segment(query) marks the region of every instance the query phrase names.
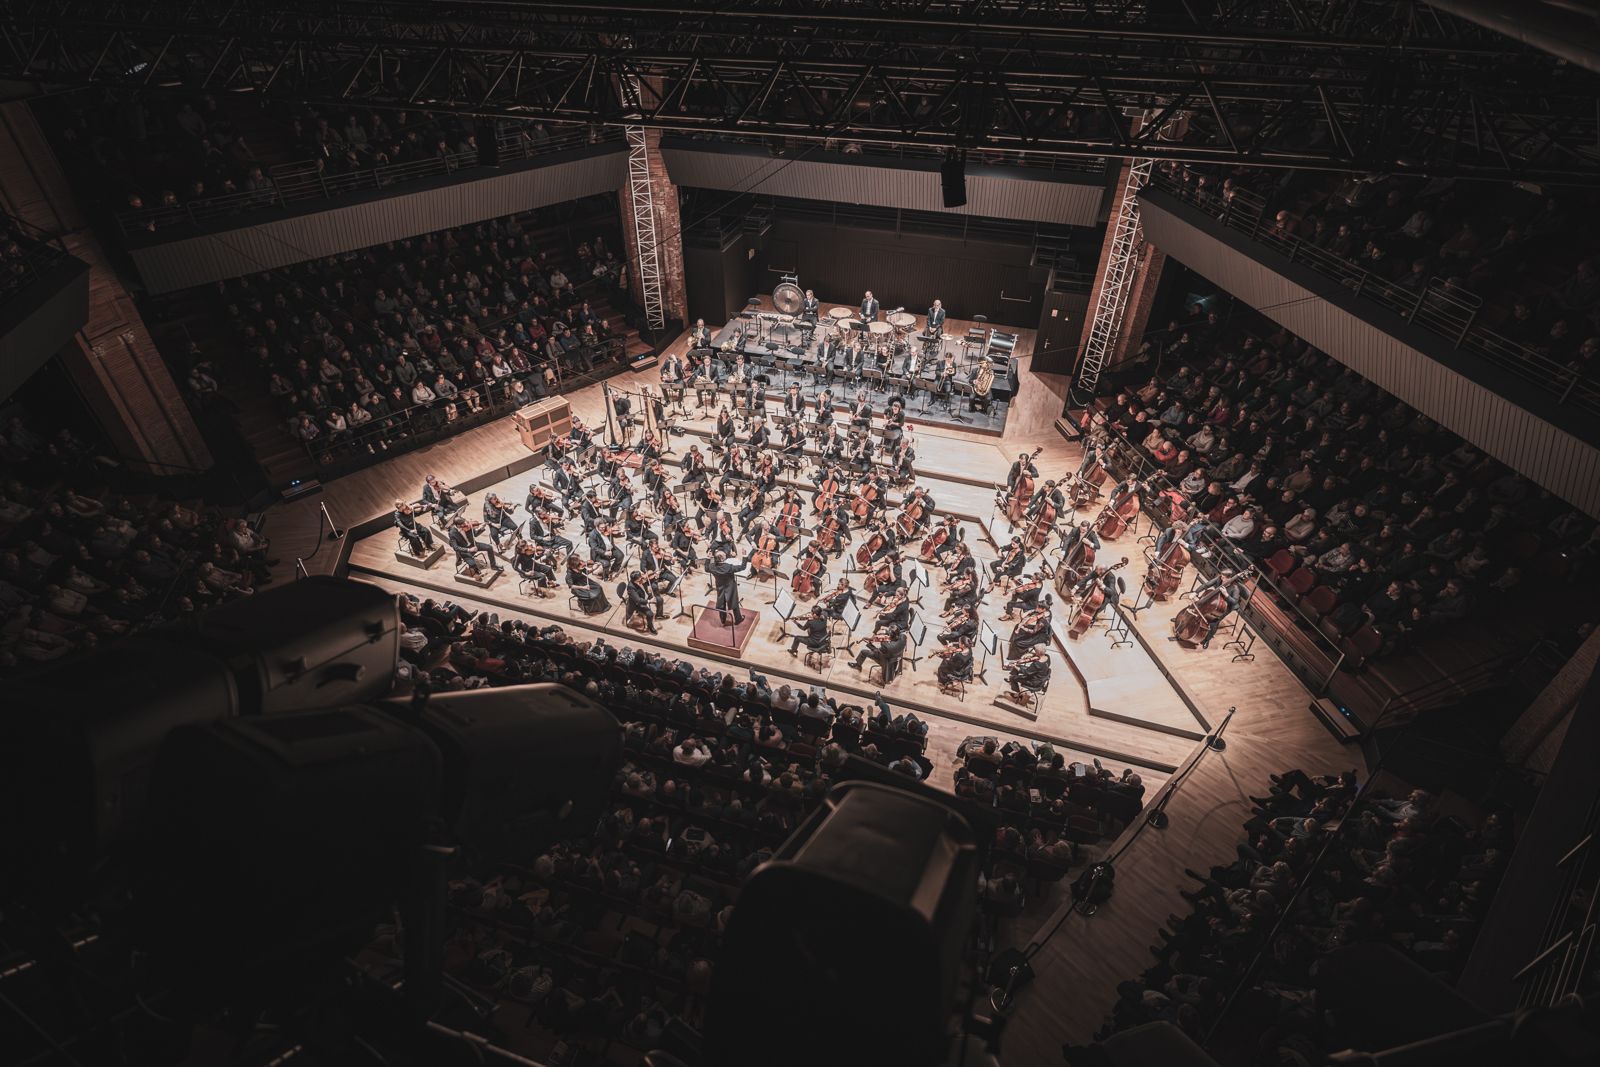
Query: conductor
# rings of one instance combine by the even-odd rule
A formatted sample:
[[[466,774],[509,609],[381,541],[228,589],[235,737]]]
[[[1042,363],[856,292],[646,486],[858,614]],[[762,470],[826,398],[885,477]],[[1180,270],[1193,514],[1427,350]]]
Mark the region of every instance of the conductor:
[[[719,550],[714,553],[709,572],[714,582],[716,593],[716,603],[721,623],[729,626],[729,614],[731,611],[733,627],[739,625],[743,619],[739,601],[737,576],[748,564],[749,560],[735,562],[728,560],[725,552]]]

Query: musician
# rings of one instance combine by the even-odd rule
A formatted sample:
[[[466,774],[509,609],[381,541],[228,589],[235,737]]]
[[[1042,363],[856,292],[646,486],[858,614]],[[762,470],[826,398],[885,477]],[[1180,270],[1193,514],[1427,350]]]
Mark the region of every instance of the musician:
[[[1159,533],[1152,547],[1152,559],[1159,560],[1166,549],[1186,533],[1189,524],[1183,520],[1177,519]],[[1185,537],[1186,548],[1188,543]]]
[[[1018,481],[1025,475],[1036,480],[1039,475],[1039,471],[1033,460],[1033,456],[1027,453],[1020,453],[1018,459],[1011,466],[1008,473],[1006,484],[1008,492],[1014,490]]]
[[[801,631],[793,636],[789,650],[790,656],[797,656],[800,644],[805,644],[808,652],[825,653],[830,649],[830,639],[831,621],[819,603],[807,613],[795,620],[801,627]]]
[[[1100,609],[1090,618],[1090,626],[1109,608],[1114,614],[1120,600],[1121,580],[1109,566],[1097,566],[1076,584],[1073,592],[1080,598],[1098,583],[1103,592],[1104,599]]]
[[[651,589],[642,573],[637,570],[630,572],[628,581],[624,589],[624,625],[628,624],[636,617],[642,617],[648,633],[656,634],[655,618],[662,614],[662,597]],[[652,613],[652,602],[655,608]]]
[[[815,421],[818,426],[827,425],[832,425],[834,413],[834,396],[830,387],[824,387],[818,398],[815,414]]]
[[[723,405],[719,409],[716,417],[715,430],[715,437],[712,443],[713,449],[725,449],[734,443],[735,435],[735,425],[732,415],[727,406]]]
[[[547,557],[547,551],[541,549],[529,542],[521,542],[512,561],[514,571],[523,579],[528,581],[538,596],[543,597],[549,595],[543,591],[556,584],[556,570]]]
[[[426,476],[420,499],[428,510],[437,512],[441,523],[447,526],[454,522],[455,518],[466,508],[468,501],[465,495],[447,485],[431,474]]]
[[[432,533],[418,521],[412,505],[397,499],[394,503],[394,523],[413,555],[420,558],[431,552],[434,546]]]
[[[642,545],[650,541],[656,540],[658,535],[649,520],[637,505],[629,509],[625,515],[623,529],[625,540],[636,545]]]
[[[939,299],[935,299],[927,312],[926,319],[926,332],[930,334],[940,333],[947,317],[946,310]]]
[[[752,451],[760,452],[766,450],[770,443],[770,434],[762,418],[757,414],[753,420],[748,438],[747,445]],[[759,411],[759,408],[752,408],[751,411]],[[759,385],[754,387],[760,389]]]
[[[1047,651],[1041,647],[1032,647],[1022,656],[1008,665],[1008,682],[1011,688],[1006,696],[1017,703],[1029,704],[1033,702],[1035,693],[1044,689],[1050,680],[1051,665]]]
[[[901,590],[885,603],[877,621],[879,626],[889,622],[902,629],[909,627],[912,617],[912,611],[908,596],[905,590]]]
[[[867,536],[870,541],[872,534],[881,535],[883,544],[869,557],[869,564],[875,564],[883,559],[892,555],[898,556],[898,536],[892,524],[879,522],[873,524],[872,533]]]
[[[842,576],[837,586],[817,603],[816,609],[830,619],[842,619],[846,605],[855,602],[855,594],[849,581]],[[822,560],[821,552],[817,552],[817,559]],[[807,546],[809,550],[814,546]]]
[[[869,432],[863,430],[851,429],[844,461],[856,468],[863,471],[872,467],[875,450],[874,441]]]
[[[1077,472],[1078,479],[1085,478],[1090,468],[1094,466],[1100,462],[1100,447],[1092,440],[1086,440],[1084,447],[1083,457]]]
[[[1012,621],[1016,619],[1016,612],[1020,607],[1025,614],[1038,606],[1045,581],[1044,575],[1042,571],[1021,582],[1014,589],[1010,598],[1005,605],[1001,621]]]
[[[766,397],[765,386],[758,376],[753,375],[748,379],[745,389],[745,409],[748,414],[759,419],[765,412]]]
[[[660,439],[652,432],[648,432],[645,436],[639,450],[642,471],[648,471],[664,455]]]
[[[1101,540],[1090,520],[1081,520],[1077,525],[1068,528],[1062,539],[1062,545],[1064,558],[1069,558],[1080,542],[1087,542],[1089,546],[1097,552],[1101,549]]]
[[[875,569],[880,575],[885,567],[888,571],[887,580],[879,580],[868,600],[869,606],[874,605],[896,593],[905,590],[906,586],[899,550],[891,550],[882,564],[876,566]]]
[[[1013,630],[1009,643],[1007,659],[1016,659],[1029,649],[1047,644],[1051,636],[1051,610],[1053,599],[1049,593],[1043,593],[1038,606],[1022,616]]]
[[[669,353],[662,363],[659,371],[660,381],[664,387],[675,387],[683,383],[684,363],[677,353]]]
[[[784,465],[793,465],[797,471],[804,451],[805,441],[805,435],[798,422],[791,422],[783,428],[781,453]]]
[[[758,487],[752,483],[736,515],[741,537],[755,542],[764,530],[765,524],[760,522],[759,518],[765,507],[765,500]]]
[[[970,574],[952,582],[949,586],[942,614],[946,615],[965,609],[975,609],[980,599],[975,574]]]
[[[705,459],[697,445],[692,445],[681,461],[681,466],[684,472],[683,483],[688,484],[704,483],[707,478],[707,471]]]
[[[1131,474],[1113,489],[1108,501],[1107,508],[1114,513],[1118,512],[1123,504],[1131,497],[1141,492],[1146,487],[1135,475]]]
[[[496,494],[491,492],[486,497],[482,506],[483,521],[492,536],[498,543],[519,533],[519,524],[512,516],[512,506],[505,504]]]
[[[799,384],[795,383],[789,385],[783,403],[783,409],[786,416],[792,419],[799,420],[805,411],[806,403]]]
[[[564,517],[564,510],[556,495],[544,487],[536,483],[530,483],[525,501],[525,509],[530,516],[540,512],[548,512],[558,517]]]
[[[915,449],[909,436],[903,436],[901,440],[894,458],[895,479],[902,483],[913,480],[915,474],[914,469]]]
[[[1066,498],[1055,480],[1048,480],[1033,494],[1026,511],[1026,519],[1031,521],[1039,516],[1047,504],[1053,507],[1058,517],[1066,511]]]
[[[696,538],[693,530],[687,520],[679,519],[672,525],[669,546],[680,567],[687,572],[698,566],[698,556],[694,546]]]
[[[1198,602],[1204,598],[1207,593],[1220,588],[1227,605],[1227,610],[1208,620],[1206,632],[1200,644],[1201,649],[1206,649],[1222,623],[1229,615],[1239,611],[1248,597],[1249,592],[1243,581],[1224,582],[1235,575],[1220,571],[1216,576],[1202,583],[1194,589],[1194,601]]]
[[[975,639],[978,627],[978,620],[976,612],[971,606],[957,606],[945,620],[947,629],[938,635],[938,640],[942,643],[947,644],[965,639],[969,641]]]
[[[938,528],[929,531],[928,536],[933,537],[937,535],[939,529],[943,529],[945,535],[943,540],[932,549],[932,563],[941,566],[948,566],[949,554],[960,546],[960,521],[956,516],[948,515],[941,520]]]
[[[815,323],[819,317],[820,311],[820,302],[811,289],[806,289],[800,312],[801,317]]]
[[[498,572],[502,570],[494,544],[476,539],[474,526],[458,515],[448,530],[448,539],[451,547],[463,561],[473,558],[478,551],[482,551],[492,571]],[[472,570],[476,571],[475,564]]]
[[[977,566],[975,558],[964,540],[955,545],[956,556],[955,561],[947,566],[947,584],[952,584],[963,579],[975,579]],[[954,520],[953,516],[946,521]]]
[[[555,525],[547,521],[546,512],[534,511],[529,514],[526,531],[528,538],[535,543],[554,550],[564,555],[570,553],[574,547],[572,542],[561,535]]]
[[[906,633],[893,625],[880,625],[865,639],[851,666],[859,670],[866,659],[872,659],[881,666],[883,673],[883,684],[888,685],[898,674],[901,659],[904,654],[906,645]]]
[[[843,368],[849,377],[860,378],[865,368],[866,350],[864,342],[857,340],[850,343],[844,351],[844,357]]]
[[[572,498],[580,493],[581,487],[581,481],[573,464],[569,461],[563,461],[552,471],[551,478],[552,487],[562,496],[570,508]]]
[[[953,382],[957,373],[955,354],[947,351],[944,356],[937,375],[938,380],[937,391],[942,396],[948,396],[953,388]]]
[[[619,570],[624,558],[621,550],[614,540],[614,528],[604,524],[599,524],[588,530],[587,541],[591,562],[602,569],[607,578]]]
[[[861,320],[868,323],[878,321],[880,310],[880,303],[869,289],[864,295],[860,309]]]
[[[739,600],[737,575],[748,565],[749,560],[734,562],[729,559],[726,551],[719,549],[714,552],[712,566],[708,569],[716,589],[716,609],[723,625],[728,625],[731,612],[733,627],[744,621]]]
[[[690,348],[706,348],[711,345],[712,333],[703,318],[698,318],[690,334]]]
[[[1002,585],[1018,577],[1026,563],[1026,549],[1021,536],[1013,536],[994,563],[991,572],[994,580]]]
[[[842,459],[844,455],[846,443],[838,430],[837,424],[830,421],[822,432],[822,436],[818,444],[818,450],[825,461],[832,463]]]
[[[980,356],[968,379],[972,387],[973,392],[969,402],[969,411],[988,411],[992,387],[996,372],[991,358],[986,354]]]
[[[586,492],[581,498],[578,509],[578,516],[586,533],[591,530],[604,518],[602,506],[596,491],[591,489]]]
[[[603,588],[585,568],[582,560],[576,557],[570,557],[567,580],[570,593],[579,600],[580,609],[586,614],[598,614],[610,610],[610,604]]]
[[[973,666],[972,645],[974,639],[970,636],[963,636],[932,654],[942,659],[936,672],[936,676],[940,689],[947,694],[958,691],[957,682],[971,680]]]
[[[832,336],[825,336],[818,346],[815,366],[817,371],[822,372],[828,371],[834,358],[842,352],[846,345],[842,340]]]

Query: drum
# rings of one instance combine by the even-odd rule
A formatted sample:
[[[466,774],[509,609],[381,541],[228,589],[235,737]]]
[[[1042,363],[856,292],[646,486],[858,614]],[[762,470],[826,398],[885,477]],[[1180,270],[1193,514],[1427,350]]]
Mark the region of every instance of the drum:
[[[791,315],[798,313],[802,308],[804,300],[804,294],[797,284],[786,280],[779,283],[774,289],[772,295],[773,306],[780,312]]]
[[[898,312],[887,316],[886,324],[901,332],[905,332],[914,328],[916,323],[915,315],[907,312]]]
[[[854,309],[843,307],[836,307],[831,309],[827,312],[827,316],[837,324],[841,323],[851,318]]]
[[[894,327],[890,322],[872,322],[867,325],[867,330],[875,339],[884,339],[894,331]]]

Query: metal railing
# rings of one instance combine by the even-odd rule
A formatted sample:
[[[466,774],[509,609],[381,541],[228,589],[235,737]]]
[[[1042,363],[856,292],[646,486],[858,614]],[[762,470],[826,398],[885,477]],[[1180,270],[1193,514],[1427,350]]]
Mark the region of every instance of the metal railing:
[[[41,274],[70,254],[61,240],[16,217],[0,211],[0,245],[16,244],[16,252],[0,255],[0,294],[8,294],[36,282]]]
[[[1382,307],[1450,343],[1452,347],[1474,355],[1547,393],[1558,405],[1570,406],[1591,415],[1600,416],[1600,383],[1573,368],[1491,330],[1480,321],[1481,297],[1440,278],[1431,278],[1419,289],[1399,285],[1319,246],[1281,230],[1266,209],[1265,200],[1245,189],[1234,190],[1228,197],[1202,195],[1171,174],[1158,169],[1150,185],[1221,221],[1224,225],[1353,291],[1358,298]]]
[[[330,173],[322,160],[310,160],[274,166],[260,187],[187,202],[122,211],[115,217],[124,235],[161,231],[213,219],[287,205],[387,189],[478,168],[477,152],[442,153],[429,158],[369,167],[342,173]],[[530,128],[517,127],[497,134],[501,162],[514,162],[620,140],[620,131],[609,127],[578,126],[553,131],[536,140]]]
[[[750,144],[763,147],[776,156],[797,158],[808,153],[825,152],[858,157],[865,161],[879,161],[887,159],[919,159],[943,161],[947,156],[946,149],[912,143],[889,145],[857,145],[847,136],[824,139],[710,132],[670,134],[671,138],[687,142],[712,142]],[[966,161],[972,165],[1013,166],[1048,172],[1082,174],[1101,174],[1108,164],[1105,158],[1065,157],[1012,150],[975,148],[967,150]]]
[[[1574,995],[1586,993],[1594,985],[1593,964],[1597,931],[1600,931],[1600,856],[1596,849],[1596,835],[1600,830],[1600,798],[1591,803],[1579,840],[1558,861],[1556,873],[1561,885],[1539,944],[1543,946],[1537,955],[1513,976],[1512,983],[1518,987],[1518,1009],[1553,1006]]]

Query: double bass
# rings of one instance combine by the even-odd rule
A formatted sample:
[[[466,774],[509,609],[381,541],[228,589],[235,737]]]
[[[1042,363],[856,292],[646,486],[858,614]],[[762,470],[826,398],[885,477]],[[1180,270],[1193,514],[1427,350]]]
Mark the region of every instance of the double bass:
[[[1057,572],[1057,590],[1064,595],[1072,587],[1093,571],[1096,558],[1096,550],[1087,537],[1080,536],[1076,543],[1063,559],[1062,563]]]
[[[1106,596],[1102,581],[1097,579],[1084,593],[1075,609],[1074,617],[1068,631],[1070,638],[1079,638],[1086,632],[1105,605]],[[1127,565],[1130,560],[1124,556],[1119,562],[1107,568],[1105,574],[1109,574]]]
[[[1030,551],[1041,549],[1048,543],[1050,532],[1054,527],[1057,517],[1057,510],[1054,504],[1047,498],[1041,502],[1039,512],[1030,523],[1024,538],[1025,548]]]
[[[1036,480],[1024,467],[1019,473],[1017,481],[1011,488],[1004,501],[1004,509],[1008,522],[1014,527],[1024,519],[1027,506],[1035,490]],[[1042,446],[1035,449],[1028,458],[1030,463],[1043,452]]]
[[[1222,620],[1234,608],[1226,592],[1230,585],[1249,576],[1250,570],[1242,570],[1223,579],[1220,584],[1203,592],[1190,604],[1185,606],[1173,619],[1173,636],[1181,646],[1191,649],[1205,644],[1214,626]]]
[[[1184,569],[1190,561],[1190,554],[1180,538],[1175,538],[1151,560],[1145,578],[1145,589],[1154,601],[1165,601],[1176,592]]]
[[[1113,501],[1108,503],[1096,520],[1095,530],[1103,540],[1114,540],[1120,537],[1137,517],[1141,507],[1139,496],[1137,490],[1130,490],[1119,499],[1113,494]]]

